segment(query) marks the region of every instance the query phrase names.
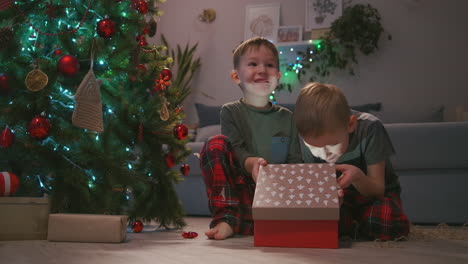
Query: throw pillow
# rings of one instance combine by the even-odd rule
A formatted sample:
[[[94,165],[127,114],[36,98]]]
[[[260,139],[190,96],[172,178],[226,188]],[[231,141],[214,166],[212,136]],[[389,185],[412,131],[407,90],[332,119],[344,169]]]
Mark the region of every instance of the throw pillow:
[[[216,135],[221,134],[221,125],[219,124],[217,125],[212,125],[198,128],[197,130],[197,134],[195,140],[197,142],[204,142],[210,138],[212,136]]]
[[[196,103],[195,102],[195,106],[197,111],[199,122],[199,128],[205,127],[207,126],[220,124],[220,114],[221,106],[209,106],[204,104]]]

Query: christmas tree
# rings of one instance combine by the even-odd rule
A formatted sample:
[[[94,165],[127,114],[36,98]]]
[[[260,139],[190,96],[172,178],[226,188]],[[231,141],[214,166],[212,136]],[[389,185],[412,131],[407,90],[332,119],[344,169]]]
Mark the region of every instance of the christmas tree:
[[[187,167],[177,168],[191,151],[184,146],[187,142],[187,128],[182,122],[184,114],[181,104],[190,91],[186,80],[171,84],[173,59],[167,56],[166,47],[150,45],[146,39],[156,34],[157,22],[162,12],[157,5],[164,1],[142,0],[34,0],[20,1],[0,0],[0,170],[12,172],[20,178],[20,186],[15,196],[41,196],[45,193],[50,194],[51,212],[81,213],[128,214],[130,219],[155,220],[162,226],[183,227],[183,210],[172,186],[186,174]],[[192,74],[199,67],[192,66],[187,70]]]

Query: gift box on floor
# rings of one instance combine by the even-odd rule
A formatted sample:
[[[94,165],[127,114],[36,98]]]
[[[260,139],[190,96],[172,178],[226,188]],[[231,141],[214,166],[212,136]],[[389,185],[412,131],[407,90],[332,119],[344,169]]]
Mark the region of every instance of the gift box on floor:
[[[33,240],[35,239],[42,240],[47,238],[47,229],[49,210],[49,202],[48,198],[22,197],[0,197],[0,240]]]
[[[49,217],[47,240],[52,241],[75,242],[97,242],[120,243],[126,239],[126,234],[127,216],[123,215],[105,215],[83,214],[50,214]]]
[[[338,224],[339,214],[338,185],[336,181],[336,173],[334,164],[272,164],[260,167],[252,209],[254,221],[254,246],[290,247],[325,248],[338,248]]]

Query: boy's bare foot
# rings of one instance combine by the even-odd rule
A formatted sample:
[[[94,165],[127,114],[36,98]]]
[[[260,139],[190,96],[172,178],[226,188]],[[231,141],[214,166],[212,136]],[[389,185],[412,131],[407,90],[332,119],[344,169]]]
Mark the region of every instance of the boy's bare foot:
[[[224,222],[220,222],[213,228],[205,232],[205,234],[209,239],[222,240],[223,240],[227,238],[232,237],[234,233],[233,230],[230,225]]]

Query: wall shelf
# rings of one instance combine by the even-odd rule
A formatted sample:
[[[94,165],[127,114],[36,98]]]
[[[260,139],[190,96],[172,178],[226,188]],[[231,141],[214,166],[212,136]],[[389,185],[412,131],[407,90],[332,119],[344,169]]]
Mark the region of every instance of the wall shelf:
[[[284,48],[298,47],[307,46],[315,43],[319,40],[307,40],[305,41],[287,42],[276,43],[275,45],[279,48],[277,49]]]

